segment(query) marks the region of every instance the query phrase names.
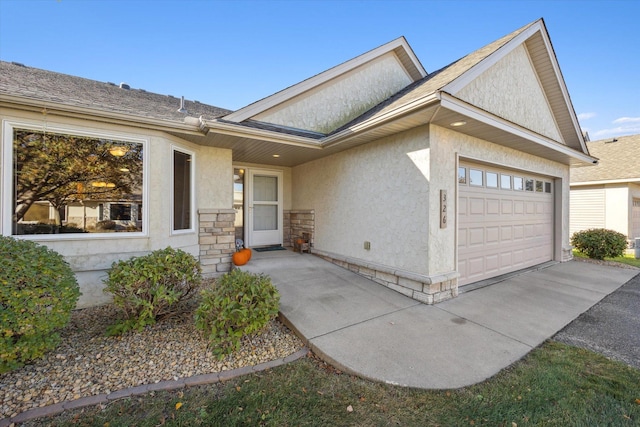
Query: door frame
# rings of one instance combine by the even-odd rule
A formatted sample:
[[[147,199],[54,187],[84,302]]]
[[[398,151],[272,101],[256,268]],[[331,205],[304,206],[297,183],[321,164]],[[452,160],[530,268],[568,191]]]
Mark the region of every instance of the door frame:
[[[283,182],[284,178],[284,174],[282,170],[262,168],[245,167],[245,183],[244,206],[245,217],[244,218],[244,227],[245,245],[248,247],[270,245],[283,245],[283,217],[283,193],[284,187]],[[258,240],[254,234],[253,227],[253,177],[256,175],[263,175],[277,177],[277,220],[278,228],[273,233],[274,238],[268,241],[271,243]]]

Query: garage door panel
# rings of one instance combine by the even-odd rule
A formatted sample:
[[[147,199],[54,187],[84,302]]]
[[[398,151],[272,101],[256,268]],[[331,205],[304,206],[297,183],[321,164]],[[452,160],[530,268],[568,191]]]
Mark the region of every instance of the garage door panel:
[[[459,189],[458,242],[458,269],[460,273],[459,285],[463,285],[545,262],[553,259],[553,197],[551,193],[517,190],[506,184],[504,188],[490,188],[460,184]],[[504,173],[514,176],[520,176],[549,183],[551,179],[523,172],[519,174],[511,170]],[[488,166],[460,163],[464,167],[502,173],[500,168]],[[550,185],[546,188],[554,188]]]
[[[488,215],[499,215],[500,213],[500,200],[496,199],[487,199],[486,202],[487,206],[487,210],[486,211]]]

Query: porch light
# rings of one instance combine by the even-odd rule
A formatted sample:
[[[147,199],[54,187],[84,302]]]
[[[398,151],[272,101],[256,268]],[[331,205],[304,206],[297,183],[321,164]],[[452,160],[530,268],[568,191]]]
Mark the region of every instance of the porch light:
[[[123,167],[124,168],[119,168],[119,171],[123,172],[127,172],[131,171],[127,168]]]
[[[108,186],[106,182],[99,182],[95,181],[91,183],[91,186],[100,188]]]
[[[128,148],[123,146],[115,146],[109,149],[110,154],[114,156],[115,157],[122,157],[128,152]]]
[[[465,125],[468,123],[465,121],[456,121],[449,124],[453,127],[460,127]]]
[[[274,159],[275,158],[279,158],[281,156],[278,154],[273,154]]]
[[[106,183],[106,187],[109,188],[115,188],[116,184],[115,186],[115,183]]]

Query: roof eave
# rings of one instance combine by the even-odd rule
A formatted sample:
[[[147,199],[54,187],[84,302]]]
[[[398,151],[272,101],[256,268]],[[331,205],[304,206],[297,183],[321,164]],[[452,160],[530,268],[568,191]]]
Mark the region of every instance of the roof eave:
[[[31,98],[4,94],[0,94],[0,108],[7,108],[26,111],[36,112],[75,118],[90,118],[95,121],[139,127],[151,129],[202,135],[202,131],[199,126],[199,120],[193,117],[185,116],[185,122],[181,123],[168,120],[156,119],[148,117],[77,106]]]

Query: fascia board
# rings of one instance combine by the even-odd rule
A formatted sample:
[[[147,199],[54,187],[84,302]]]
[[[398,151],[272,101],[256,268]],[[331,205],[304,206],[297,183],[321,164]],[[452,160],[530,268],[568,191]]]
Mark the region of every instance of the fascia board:
[[[559,143],[499,117],[491,114],[486,111],[460,100],[449,94],[440,92],[440,102],[442,107],[459,113],[494,127],[531,141],[545,147],[563,154],[580,161],[591,164],[598,164],[598,159]]]
[[[202,132],[197,125],[186,123],[183,124],[170,121],[157,119],[141,116],[132,115],[82,107],[24,97],[12,96],[0,94],[0,107],[10,109],[37,112],[42,112],[46,110],[47,114],[54,114],[66,117],[89,119],[96,121],[159,130],[175,132],[177,131],[190,134],[202,135]]]
[[[597,185],[610,184],[633,183],[640,183],[640,178],[630,178],[626,179],[602,180],[593,181],[575,182],[570,183],[571,188],[572,187],[586,186]]]
[[[225,120],[236,122],[241,122],[267,110],[309,90],[325,83],[362,65],[380,56],[393,51],[398,48],[403,48],[413,62],[415,67],[420,71],[422,77],[428,75],[403,36],[388,43],[341,64],[276,93],[263,99],[251,104],[224,117]]]

